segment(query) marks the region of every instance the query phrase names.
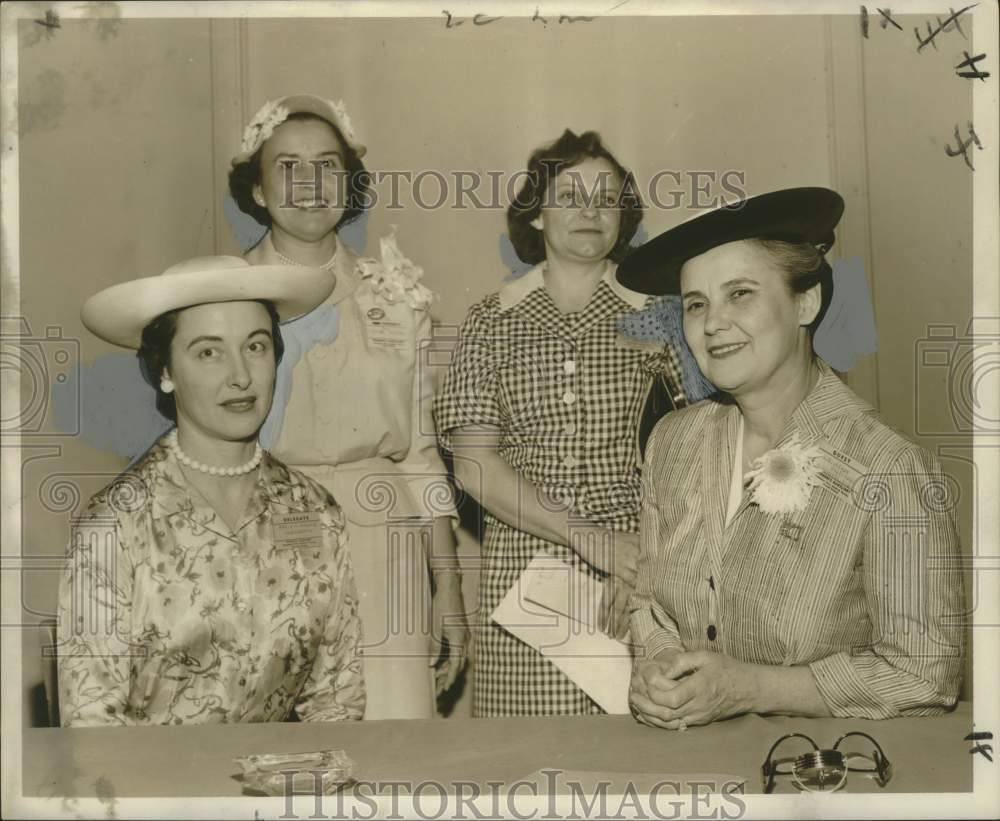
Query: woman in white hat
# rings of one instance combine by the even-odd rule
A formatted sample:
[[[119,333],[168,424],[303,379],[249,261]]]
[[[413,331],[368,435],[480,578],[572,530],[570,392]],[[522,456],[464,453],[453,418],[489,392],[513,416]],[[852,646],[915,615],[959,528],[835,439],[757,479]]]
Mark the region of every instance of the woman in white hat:
[[[365,629],[367,718],[428,718],[434,715],[435,695],[450,689],[463,665],[467,632],[452,522],[457,520],[446,470],[438,453],[431,406],[433,387],[430,368],[420,365],[418,351],[431,334],[430,291],[418,281],[423,272],[400,254],[393,237],[382,240],[382,260],[360,259],[338,239],[338,230],[360,216],[369,204],[367,173],[361,160],[366,148],[356,139],[343,104],[301,93],[264,104],[248,125],[230,174],[230,190],[239,207],[269,229],[245,257],[255,264],[321,265],[336,276],[336,289],[317,311],[286,327],[286,355],[279,372],[274,407],[262,434],[275,454],[329,489],[344,509],[360,597],[360,610]]]
[[[117,284],[91,297],[82,308],[83,323],[102,340],[137,350],[146,376],[156,389],[158,410],[176,422],[127,472],[92,498],[85,514],[76,524],[60,589],[59,688],[63,726],[281,721],[295,715],[306,722],[362,718],[365,699],[360,652],[361,631],[349,553],[343,543],[343,516],[325,489],[263,451],[256,438],[271,405],[276,368],[283,352],[278,323],[309,312],[329,295],[333,281],[323,269],[295,266],[253,266],[238,257],[203,257],[175,265],[162,275]]]
[[[631,624],[633,638],[644,650],[634,668],[630,696],[636,718],[654,726],[677,730],[747,712],[878,719],[939,713],[955,705],[962,679],[964,604],[953,496],[936,458],[880,421],[871,407],[849,389],[814,351],[813,335],[832,299],[832,268],[824,258],[845,205],[838,193],[820,187],[775,191],[697,217],[648,242],[620,267],[617,275],[627,286],[652,294],[678,293],[683,301],[683,333],[701,369],[721,394],[663,418],[650,437],[643,477],[642,542]]]

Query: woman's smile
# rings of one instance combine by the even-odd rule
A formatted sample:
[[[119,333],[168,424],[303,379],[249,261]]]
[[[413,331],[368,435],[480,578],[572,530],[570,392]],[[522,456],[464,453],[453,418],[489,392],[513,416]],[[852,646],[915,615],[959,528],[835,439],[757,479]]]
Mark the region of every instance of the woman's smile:
[[[726,358],[734,354],[744,348],[749,343],[745,342],[739,342],[737,343],[729,343],[718,345],[708,346],[707,350],[710,356],[717,359],[722,358]]]
[[[253,411],[257,402],[257,396],[253,395],[251,396],[243,397],[226,400],[218,404],[225,410],[236,413],[245,413]]]

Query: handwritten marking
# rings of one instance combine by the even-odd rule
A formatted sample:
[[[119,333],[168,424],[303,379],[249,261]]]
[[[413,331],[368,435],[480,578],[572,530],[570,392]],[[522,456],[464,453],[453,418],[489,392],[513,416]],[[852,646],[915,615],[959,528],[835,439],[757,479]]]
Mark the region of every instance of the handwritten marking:
[[[860,9],[861,15],[861,30],[864,38],[869,39],[869,15],[866,6],[861,5]]]
[[[984,80],[990,76],[990,72],[982,72],[973,64],[987,57],[985,53],[971,57],[967,51],[963,51],[965,60],[955,67],[957,75],[964,78],[977,79]],[[971,71],[958,71],[959,68],[971,68]]]
[[[473,24],[477,26],[487,25],[504,18],[499,16],[491,17],[484,14],[476,14],[473,18]]]
[[[560,25],[561,23],[592,22],[595,18],[591,16],[578,16],[560,15],[559,20]]]
[[[532,18],[532,22],[541,21],[543,22],[543,26],[547,26],[548,20],[540,15],[539,9],[536,5],[536,9],[533,17]]]
[[[903,31],[902,26],[896,21],[892,17],[891,9],[887,9],[877,8],[877,10],[882,17],[880,21],[880,25],[882,29],[886,29],[889,23],[896,27],[898,30]]]
[[[45,14],[44,20],[34,20],[35,23],[49,29],[61,28],[61,24],[58,15],[51,10],[47,10]]]
[[[949,7],[951,13],[948,18],[942,22],[939,16],[936,18],[938,23],[937,28],[932,30],[930,22],[926,23],[928,35],[926,39],[922,39],[918,29],[914,27],[914,31],[918,44],[917,50],[918,54],[927,44],[933,44],[936,51],[937,47],[935,39],[940,32],[945,31],[950,31],[953,25],[965,38],[965,34],[958,21],[962,14],[977,6],[978,3],[964,7],[957,12]]]
[[[465,20],[458,20],[453,22],[454,19],[452,14],[447,10],[442,10],[442,14],[446,15],[446,20],[445,22],[446,28],[450,29],[463,24]]]
[[[970,136],[968,140],[963,141],[960,135],[958,125],[955,126],[955,136],[958,147],[953,151],[947,142],[944,148],[946,153],[950,158],[961,154],[970,170],[975,170],[971,161],[968,155],[968,147],[974,143],[981,151],[983,147],[979,139],[974,130],[971,122],[968,122],[968,128]]]

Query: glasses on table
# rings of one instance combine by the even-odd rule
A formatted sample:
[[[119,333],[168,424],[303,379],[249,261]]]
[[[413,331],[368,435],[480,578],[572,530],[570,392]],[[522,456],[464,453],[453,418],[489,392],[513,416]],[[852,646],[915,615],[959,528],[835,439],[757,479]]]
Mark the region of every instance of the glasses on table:
[[[868,734],[858,731],[852,731],[841,736],[832,748],[822,749],[809,736],[799,733],[789,733],[778,739],[772,746],[762,767],[763,790],[765,794],[773,793],[778,776],[789,776],[800,789],[812,792],[832,792],[840,789],[846,784],[848,772],[866,773],[881,787],[886,786],[892,775],[891,764],[877,741]],[[781,745],[795,738],[807,741],[812,749],[807,752],[775,758],[775,753]],[[841,745],[848,739],[852,740],[841,749]],[[858,751],[860,745],[865,751]]]

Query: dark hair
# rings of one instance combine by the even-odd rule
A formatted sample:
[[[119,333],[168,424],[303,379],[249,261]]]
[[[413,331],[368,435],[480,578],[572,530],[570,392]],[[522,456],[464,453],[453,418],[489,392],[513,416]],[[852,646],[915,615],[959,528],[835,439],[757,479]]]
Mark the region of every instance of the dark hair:
[[[308,112],[297,112],[289,115],[284,122],[313,120],[327,124],[334,132],[341,146],[344,156],[344,163],[348,184],[345,210],[337,224],[335,230],[359,218],[371,204],[370,198],[371,176],[356,151],[348,145],[339,128],[327,119]],[[253,187],[261,182],[261,159],[266,139],[249,159],[233,166],[229,173],[229,190],[240,210],[254,218],[260,224],[270,228],[273,222],[267,209],[256,202],[253,196]]]
[[[176,423],[176,405],[173,393],[165,393],[159,388],[164,369],[171,367],[170,352],[171,344],[176,331],[178,315],[187,308],[179,308],[162,314],[147,325],[142,332],[140,349],[136,352],[140,363],[140,370],[146,382],[152,386],[156,392],[156,407],[160,414]],[[254,300],[265,307],[271,320],[271,330],[275,360],[275,368],[280,363],[284,350],[284,344],[280,331],[280,320],[272,302],[264,300]]]
[[[752,241],[759,247],[770,254],[785,275],[786,283],[793,294],[806,292],[818,284],[820,288],[820,308],[815,318],[807,328],[811,338],[824,317],[832,300],[833,290],[832,268],[826,260],[823,251],[808,242],[793,242],[785,240],[769,238],[758,238]]]
[[[546,251],[542,232],[530,224],[539,214],[546,199],[549,183],[562,171],[578,164],[588,158],[602,158],[609,162],[622,180],[622,188],[617,206],[622,209],[617,242],[608,255],[615,263],[623,260],[642,219],[643,206],[636,181],[631,172],[624,168],[604,145],[598,133],[590,130],[579,135],[567,128],[557,140],[534,151],[529,159],[526,181],[507,210],[508,235],[520,259],[526,263],[537,264],[545,259]]]

